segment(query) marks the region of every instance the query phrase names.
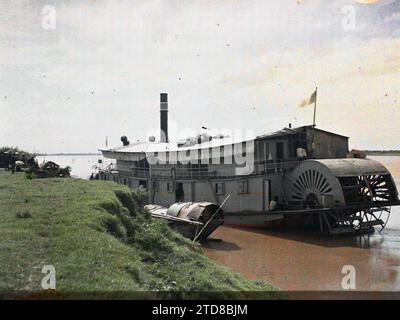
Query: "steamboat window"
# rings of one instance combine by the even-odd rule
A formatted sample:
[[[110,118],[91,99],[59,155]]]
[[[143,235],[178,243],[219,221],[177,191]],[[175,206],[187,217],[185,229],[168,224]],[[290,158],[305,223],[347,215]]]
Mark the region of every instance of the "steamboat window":
[[[248,192],[248,181],[246,180],[240,180],[242,181],[238,181],[238,194],[247,194]]]
[[[283,142],[277,142],[276,145],[276,159],[278,160],[282,160],[284,156],[284,149]]]
[[[173,183],[171,182],[167,182],[167,191],[168,193],[172,193],[174,192],[173,188],[174,190],[173,186]]]
[[[265,142],[264,145],[265,159],[268,160],[272,160],[272,158],[270,154],[270,150],[269,146],[270,146],[269,142]]]
[[[211,164],[219,164],[221,163],[220,158],[221,160],[221,155],[219,147],[213,147],[215,148],[210,148],[210,154]]]
[[[147,189],[147,181],[145,180],[139,180],[139,188]]]
[[[159,152],[158,155],[157,162],[161,164],[165,164],[168,163],[169,157],[168,158],[168,153],[166,152]]]
[[[246,155],[246,142],[242,142],[242,157],[245,157]]]
[[[223,159],[221,162],[221,164],[232,164],[233,157],[234,151],[235,150],[233,146],[234,145],[227,145],[223,147],[221,147],[221,154],[223,158]]]
[[[199,156],[200,162],[198,163],[204,165],[209,164],[210,154],[210,149],[208,148],[202,148],[204,149],[199,149]]]
[[[225,184],[222,182],[219,182],[215,183],[215,194],[222,195],[220,194],[225,194]]]

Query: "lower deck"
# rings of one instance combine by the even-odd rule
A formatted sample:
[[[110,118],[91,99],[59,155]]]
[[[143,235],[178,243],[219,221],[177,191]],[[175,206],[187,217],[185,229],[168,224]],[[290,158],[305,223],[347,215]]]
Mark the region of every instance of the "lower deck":
[[[110,180],[134,188],[141,188],[150,192],[151,203],[168,207],[175,202],[210,202],[221,204],[229,194],[231,196],[224,206],[224,211],[231,213],[265,213],[269,211],[269,204],[272,199],[278,199],[283,203],[285,201],[281,185],[282,173],[277,172],[268,174],[240,177],[212,179],[192,180],[152,179],[138,178],[126,175],[117,171],[100,172],[100,180]]]
[[[168,207],[177,202],[210,202],[220,205],[224,203],[223,208],[227,224],[252,227],[285,226],[298,226],[311,225],[317,227],[323,232],[328,232],[332,234],[358,231],[363,232],[370,232],[375,225],[384,228],[390,213],[390,206],[400,204],[398,199],[392,200],[386,200],[380,197],[382,201],[376,200],[371,203],[371,198],[366,197],[367,201],[354,204],[348,203],[337,206],[309,206],[306,201],[296,205],[286,198],[283,182],[285,178],[285,172],[276,172],[224,178],[213,178],[194,180],[155,178],[149,179],[133,177],[118,171],[99,172],[99,179],[112,181],[129,186],[131,188],[142,188],[150,193],[150,203]],[[228,201],[224,202],[229,195]]]

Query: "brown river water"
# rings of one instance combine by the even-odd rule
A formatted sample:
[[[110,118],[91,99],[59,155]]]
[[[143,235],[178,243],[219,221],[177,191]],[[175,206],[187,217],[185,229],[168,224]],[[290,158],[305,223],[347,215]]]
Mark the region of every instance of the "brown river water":
[[[400,207],[392,207],[391,215],[387,226],[380,234],[377,230],[373,235],[355,236],[325,236],[307,231],[301,231],[292,229],[270,230],[238,229],[222,226],[212,234],[212,238],[222,241],[209,241],[203,244],[203,250],[207,256],[250,279],[260,279],[286,291],[341,291],[343,277],[342,268],[347,265],[354,266],[356,273],[356,290],[363,291],[400,291]],[[392,174],[400,191],[400,157],[390,156],[379,156],[371,158],[379,161],[387,167]]]

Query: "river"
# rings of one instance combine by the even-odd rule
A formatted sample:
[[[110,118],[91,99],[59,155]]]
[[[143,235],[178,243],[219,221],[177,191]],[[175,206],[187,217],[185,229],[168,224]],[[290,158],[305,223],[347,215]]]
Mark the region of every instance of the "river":
[[[342,285],[343,274],[342,268],[349,265],[354,266],[356,273],[356,289],[363,291],[400,291],[400,207],[393,207],[387,227],[380,233],[376,231],[373,235],[355,236],[341,236],[333,237],[307,232],[290,229],[274,231],[221,227],[214,232],[212,236],[222,241],[208,241],[203,247],[205,254],[234,271],[240,273],[250,279],[260,279],[283,290],[292,291],[321,291],[343,290]],[[75,177],[87,179],[93,171],[93,166],[99,165],[103,166],[110,163],[99,155],[88,156],[46,156],[46,160],[51,160],[63,166],[72,166],[71,174]],[[380,162],[386,166],[392,174],[400,191],[400,157],[394,156],[376,156],[371,158]],[[39,162],[43,161],[44,157],[38,157]],[[102,159],[102,164],[98,164],[98,159]]]

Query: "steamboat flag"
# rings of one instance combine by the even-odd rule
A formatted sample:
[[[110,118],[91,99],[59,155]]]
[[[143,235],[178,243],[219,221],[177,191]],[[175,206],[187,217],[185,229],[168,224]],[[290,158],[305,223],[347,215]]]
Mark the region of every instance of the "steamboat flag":
[[[309,98],[305,99],[300,103],[300,107],[304,107],[314,103],[316,102],[317,92],[317,90],[314,91],[314,92]]]

